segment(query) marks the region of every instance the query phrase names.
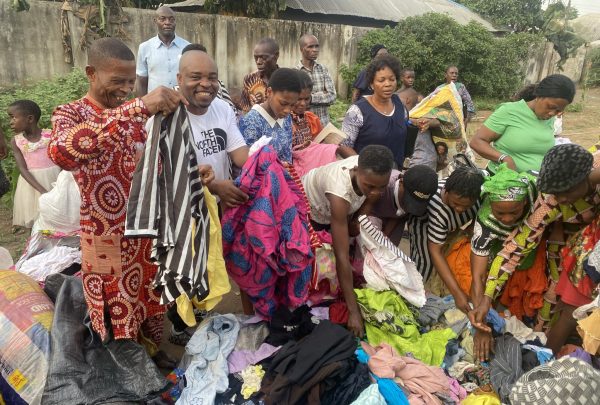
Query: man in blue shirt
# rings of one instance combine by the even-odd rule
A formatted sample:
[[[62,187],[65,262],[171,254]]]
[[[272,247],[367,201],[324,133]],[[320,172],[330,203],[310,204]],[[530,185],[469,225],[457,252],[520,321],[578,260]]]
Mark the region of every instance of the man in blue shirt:
[[[136,71],[137,78],[136,83],[136,93],[138,97],[143,96],[157,87],[162,85],[171,88],[177,85],[177,75],[179,68],[179,61],[183,48],[189,44],[189,42],[179,37],[175,33],[176,22],[175,15],[172,9],[166,6],[161,6],[156,11],[156,16],[154,19],[158,31],[158,35],[139,45],[138,52]]]

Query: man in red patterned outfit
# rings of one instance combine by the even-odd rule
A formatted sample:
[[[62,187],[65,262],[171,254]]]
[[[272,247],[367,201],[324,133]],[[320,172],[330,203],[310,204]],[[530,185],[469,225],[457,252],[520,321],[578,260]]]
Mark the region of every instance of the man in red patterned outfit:
[[[82,99],[58,107],[52,116],[53,130],[48,153],[53,161],[63,169],[73,171],[81,192],[81,240],[83,284],[93,328],[104,340],[108,339],[111,328],[115,339],[133,339],[160,346],[165,306],[160,304],[160,292],[152,287],[157,268],[150,260],[151,239],[124,238],[124,225],[130,185],[138,158],[143,150],[147,135],[144,126],[148,118],[157,113],[167,114],[175,110],[182,102],[187,105],[187,101],[176,91],[161,86],[143,97],[127,101],[133,90],[136,78],[134,55],[124,43],[114,38],[103,38],[94,42],[89,49],[86,73],[90,84],[88,92]]]

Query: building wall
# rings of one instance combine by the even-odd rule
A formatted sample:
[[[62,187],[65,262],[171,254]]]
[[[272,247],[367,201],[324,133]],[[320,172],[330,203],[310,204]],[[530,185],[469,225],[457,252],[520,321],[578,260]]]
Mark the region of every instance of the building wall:
[[[177,34],[189,41],[203,43],[218,64],[221,79],[230,87],[241,87],[243,76],[255,69],[253,58],[253,45],[266,35],[275,38],[280,45],[280,66],[294,67],[301,58],[297,40],[304,33],[313,33],[320,39],[321,51],[319,61],[329,69],[341,96],[346,96],[347,85],[341,79],[338,68],[343,64],[350,65],[356,59],[357,41],[369,29],[345,25],[282,20],[268,20],[189,13],[177,13]],[[69,11],[68,18],[71,35],[70,40],[73,57],[71,63],[65,62],[61,32],[61,3],[30,0],[31,8],[28,12],[15,12],[10,8],[11,0],[0,0],[0,87],[40,80],[67,73],[74,67],[85,67],[87,53],[79,47],[84,21]],[[127,37],[125,41],[136,54],[139,44],[157,34],[152,19],[154,11],[126,8],[125,12],[128,20],[125,27]],[[526,82],[530,83],[538,81],[557,70],[556,63],[558,56],[552,49],[552,44],[547,44],[546,48],[531,57],[528,63]],[[580,79],[587,48],[582,47],[576,57],[569,60],[564,67],[564,73],[576,81]]]
[[[191,13],[177,13],[177,34],[191,42],[203,43],[217,62],[221,79],[230,87],[240,87],[244,75],[254,70],[253,47],[263,37],[273,37],[280,45],[279,66],[294,67],[299,61],[301,56],[297,40],[303,33],[313,33],[320,39],[321,53],[318,61],[329,69],[339,89],[345,94],[345,86],[339,75],[339,65],[349,64],[355,59],[357,40],[367,29],[344,25],[274,20],[253,19]],[[48,78],[69,72],[72,67],[85,67],[86,53],[79,47],[84,21],[69,11],[70,40],[73,53],[73,64],[65,63],[60,26],[60,3],[30,1],[31,9],[27,12],[16,13],[10,7],[10,0],[0,0],[0,87]],[[126,8],[125,12],[128,18],[125,28],[127,35],[125,41],[136,54],[140,43],[157,34],[152,20],[154,11]]]

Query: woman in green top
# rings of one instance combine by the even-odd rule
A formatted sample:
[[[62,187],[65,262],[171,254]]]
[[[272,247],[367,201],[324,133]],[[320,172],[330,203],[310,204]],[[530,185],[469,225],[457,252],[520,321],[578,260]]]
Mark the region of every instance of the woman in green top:
[[[571,79],[563,75],[555,74],[547,77],[534,87],[532,94],[518,101],[502,104],[484,123],[477,131],[470,143],[471,148],[481,156],[489,160],[488,169],[491,173],[496,173],[499,164],[506,163],[508,167],[518,172],[539,171],[544,155],[555,144],[552,118],[563,111],[573,100],[575,93],[575,86]]]

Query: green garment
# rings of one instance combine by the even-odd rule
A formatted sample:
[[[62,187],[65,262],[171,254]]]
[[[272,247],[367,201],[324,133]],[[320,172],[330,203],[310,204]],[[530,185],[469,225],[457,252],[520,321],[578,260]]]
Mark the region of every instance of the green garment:
[[[446,354],[446,345],[450,339],[456,338],[456,334],[449,328],[431,331],[422,335],[419,333],[418,324],[414,315],[403,300],[396,292],[390,291],[379,292],[368,289],[355,289],[359,306],[364,319],[368,343],[375,346],[381,343],[386,343],[395,348],[401,356],[410,353],[417,359],[427,364],[440,367]]]
[[[523,99],[516,102],[503,103],[484,123],[485,127],[501,136],[492,144],[498,151],[512,157],[517,167],[517,172],[539,171],[543,158],[547,151],[555,145],[553,124],[554,118],[547,120],[540,120]],[[498,163],[490,161],[488,167],[494,174],[498,168]]]

